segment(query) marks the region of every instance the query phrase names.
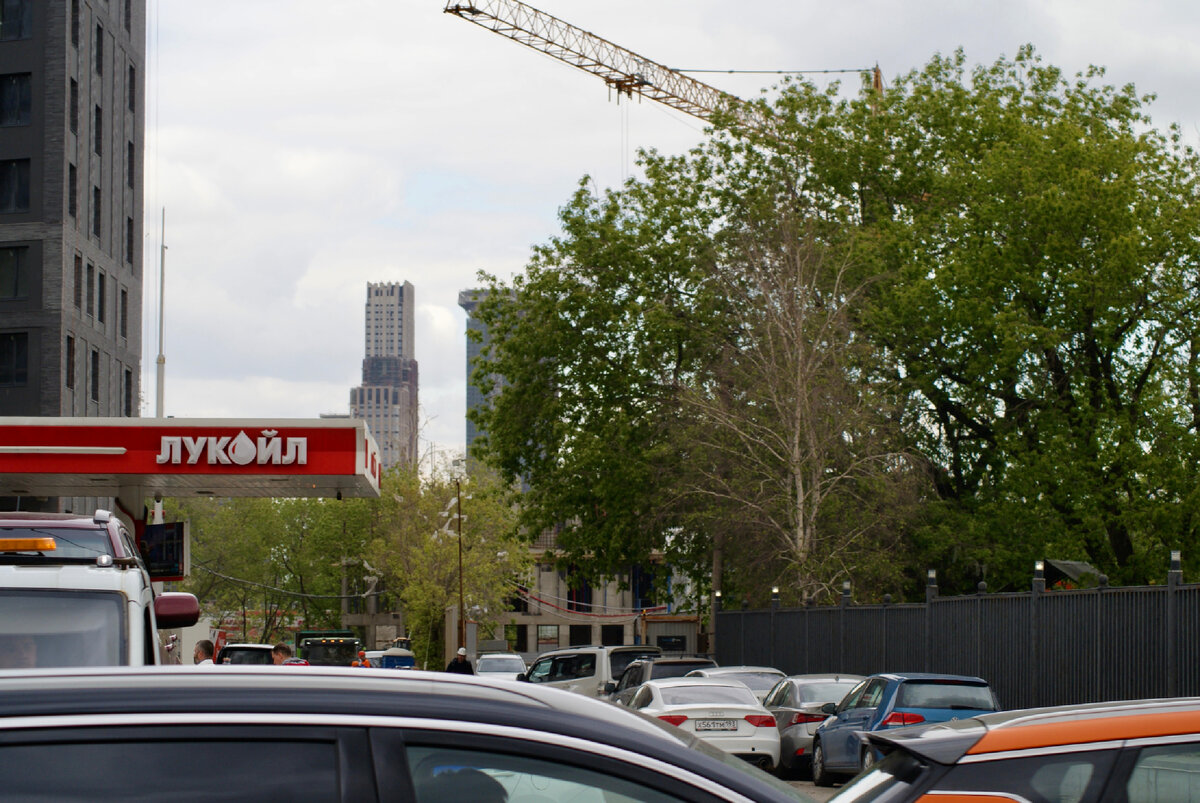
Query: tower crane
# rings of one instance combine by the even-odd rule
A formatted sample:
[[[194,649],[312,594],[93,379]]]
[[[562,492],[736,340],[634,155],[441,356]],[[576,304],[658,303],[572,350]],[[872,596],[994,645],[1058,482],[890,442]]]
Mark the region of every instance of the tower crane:
[[[517,0],[448,0],[443,12],[450,13],[600,77],[617,92],[631,98],[636,93],[709,122],[717,111],[733,112],[742,122],[753,123],[747,104],[739,98],[650,60]]]

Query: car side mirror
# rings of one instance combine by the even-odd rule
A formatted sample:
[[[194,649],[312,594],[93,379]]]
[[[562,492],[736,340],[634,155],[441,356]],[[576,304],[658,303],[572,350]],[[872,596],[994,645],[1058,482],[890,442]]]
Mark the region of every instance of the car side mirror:
[[[521,674],[517,676],[516,680],[520,682],[527,682],[525,683],[531,682],[527,672]]]
[[[837,704],[835,703],[829,702],[824,704],[821,708],[821,712],[831,716],[836,715],[837,711]]]
[[[196,624],[199,619],[200,611],[197,598],[193,594],[182,592],[165,592],[156,596],[154,600],[154,611],[157,629],[169,629],[189,627]]]
[[[605,683],[604,688],[604,694],[609,695],[616,691],[617,687],[617,683],[610,681]]]

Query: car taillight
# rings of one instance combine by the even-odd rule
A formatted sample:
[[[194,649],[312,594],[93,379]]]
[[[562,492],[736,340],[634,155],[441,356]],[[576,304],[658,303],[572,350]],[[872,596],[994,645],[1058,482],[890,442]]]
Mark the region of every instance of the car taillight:
[[[775,727],[776,723],[774,717],[771,715],[747,715],[745,718],[753,727]]]
[[[896,727],[908,725],[918,724],[926,720],[922,715],[910,712],[891,712],[881,724],[884,727]]]
[[[797,712],[792,715],[789,725],[820,723],[829,717],[824,714],[812,714]]]
[[[688,719],[686,715],[674,715],[668,714],[666,715],[659,715],[658,718],[674,726],[679,726]]]

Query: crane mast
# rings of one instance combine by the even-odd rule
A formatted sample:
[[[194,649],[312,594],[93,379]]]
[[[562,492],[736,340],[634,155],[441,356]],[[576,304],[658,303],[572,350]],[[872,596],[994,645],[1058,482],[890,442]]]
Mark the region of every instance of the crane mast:
[[[620,94],[631,97],[636,93],[707,121],[718,111],[742,112],[746,106],[741,99],[698,81],[516,0],[477,0],[470,2],[448,0],[444,13],[450,13],[600,77]]]

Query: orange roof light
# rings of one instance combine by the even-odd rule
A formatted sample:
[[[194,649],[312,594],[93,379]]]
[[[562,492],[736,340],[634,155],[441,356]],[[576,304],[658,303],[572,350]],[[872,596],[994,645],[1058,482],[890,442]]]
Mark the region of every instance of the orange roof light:
[[[18,538],[0,538],[0,552],[56,551],[56,540],[52,537],[20,537]]]

